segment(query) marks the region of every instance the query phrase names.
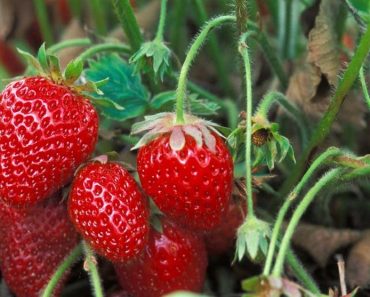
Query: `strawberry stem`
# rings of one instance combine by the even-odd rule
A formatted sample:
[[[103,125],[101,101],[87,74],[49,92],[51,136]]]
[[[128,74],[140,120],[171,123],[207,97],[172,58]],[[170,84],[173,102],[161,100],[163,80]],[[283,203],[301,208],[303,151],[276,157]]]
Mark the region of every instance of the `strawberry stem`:
[[[247,32],[242,35],[239,42],[239,51],[242,57],[243,62],[245,70],[245,76],[246,98],[246,144],[245,155],[246,177],[246,184],[247,206],[247,218],[251,218],[255,216],[254,213],[252,187],[252,172],[251,165],[252,167],[251,157],[252,141],[251,143],[252,133],[252,103],[253,99],[252,94],[252,84],[251,67],[249,57],[248,48],[246,42],[247,38],[254,32]]]
[[[236,21],[234,16],[227,15],[225,16],[220,16],[210,20],[209,22],[204,25],[199,34],[195,39],[190,47],[180,72],[177,90],[176,99],[176,124],[182,124],[185,122],[184,115],[184,99],[186,95],[186,89],[187,79],[189,72],[191,64],[196,56],[199,50],[202,46],[209,32],[214,28],[227,22]]]
[[[359,76],[362,90],[363,91],[363,95],[365,102],[367,105],[368,109],[370,109],[370,98],[367,87],[366,83],[364,67],[362,66],[360,70]]]
[[[297,207],[292,216],[290,220],[287,228],[283,237],[274,267],[272,273],[273,276],[280,277],[282,273],[283,268],[286,255],[290,245],[291,239],[298,224],[301,218],[311,203],[319,192],[326,186],[342,175],[344,169],[338,168],[331,170],[322,176],[319,180],[307,193]]]
[[[45,288],[41,296],[42,297],[48,297],[53,296],[54,289],[63,277],[66,271],[79,259],[82,254],[82,244],[78,244],[72,251],[69,255],[62,263],[57,269],[49,282]]]
[[[100,276],[98,271],[97,266],[94,260],[95,256],[93,252],[89,246],[86,242],[83,242],[84,251],[85,255],[85,261],[86,265],[85,269],[86,269],[89,275],[91,283],[92,283],[94,295],[96,297],[104,297],[104,295]]]
[[[161,6],[160,17],[158,27],[156,34],[155,40],[161,42],[163,42],[163,37],[165,25],[166,18],[167,4],[167,0],[162,0],[161,2]]]
[[[78,59],[81,61],[85,61],[89,58],[99,53],[104,52],[110,51],[113,52],[130,53],[130,49],[127,45],[118,43],[103,43],[105,44],[101,44],[95,45],[87,49],[79,55]]]
[[[290,266],[296,277],[308,290],[316,296],[321,296],[321,292],[319,288],[315,282],[312,278],[307,272],[291,249],[289,248],[287,253],[286,256],[287,264]]]
[[[75,39],[70,39],[62,41],[51,46],[47,49],[47,52],[51,54],[53,54],[57,53],[62,50],[66,48],[75,47],[79,47],[88,46],[92,44],[92,41],[88,38],[77,38]]]
[[[280,209],[276,220],[273,229],[269,246],[265,264],[264,266],[263,273],[264,275],[268,276],[270,273],[273,258],[277,244],[277,242],[282,224],[288,210],[295,199],[300,193],[303,188],[311,178],[316,171],[330,158],[332,158],[341,154],[340,148],[331,147],[319,156],[312,164],[300,181],[287,198],[284,203]]]

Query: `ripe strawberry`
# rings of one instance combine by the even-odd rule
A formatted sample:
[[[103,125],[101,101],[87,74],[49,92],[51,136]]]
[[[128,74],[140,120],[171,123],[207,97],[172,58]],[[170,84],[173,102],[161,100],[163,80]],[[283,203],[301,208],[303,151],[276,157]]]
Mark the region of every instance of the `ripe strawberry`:
[[[69,181],[74,171],[93,151],[97,140],[98,124],[98,118],[95,110],[88,100],[74,92],[68,87],[57,84],[46,78],[40,77],[29,77],[10,83],[0,95],[0,147],[1,151],[0,160],[0,197],[5,202],[18,205],[33,204],[50,196],[58,189]]]
[[[130,297],[130,295],[125,291],[124,291],[120,290],[122,291],[117,291],[110,294],[109,297]]]
[[[38,297],[52,276],[54,272],[64,259],[78,243],[78,235],[69,221],[65,206],[61,204],[49,204],[45,206],[36,206],[26,214],[24,213],[18,213],[18,210],[2,205],[0,215],[6,213],[9,215],[0,217],[1,225],[8,227],[2,230],[0,258],[0,268],[4,279],[11,290],[15,293],[17,297]],[[63,284],[59,283],[54,296],[58,296]]]
[[[237,234],[237,229],[243,222],[245,218],[246,214],[246,205],[245,200],[242,202],[237,200],[231,199],[228,209],[222,220],[222,224],[215,229],[209,232],[204,236],[207,250],[209,254],[214,255],[219,255],[224,253],[230,250],[234,246]]]
[[[207,257],[203,240],[191,232],[172,223],[166,220],[162,220],[163,234],[152,228],[149,237],[149,242],[145,249],[144,253],[138,258],[128,263],[115,264],[118,279],[121,285],[128,293],[134,297],[159,297],[167,293],[178,290],[188,290],[198,292],[203,288],[204,281],[207,263]]]
[[[137,158],[137,167],[142,186],[146,193],[152,197],[159,209],[176,222],[197,230],[210,230],[220,224],[223,215],[227,209],[232,190],[233,168],[232,158],[222,138],[217,134],[208,130],[206,122],[192,116],[187,116],[187,124],[174,126],[174,115],[170,113],[156,115],[153,121],[149,116],[141,130],[141,122],[134,133],[147,129],[153,129],[143,139],[154,135],[155,139],[140,147]]]
[[[133,258],[142,251],[147,241],[149,229],[149,214],[146,201],[142,195],[135,181],[125,169],[121,165],[112,162],[104,163],[96,161],[88,164],[79,170],[73,182],[69,200],[69,214],[73,223],[82,235],[97,252],[112,261],[126,261]]]

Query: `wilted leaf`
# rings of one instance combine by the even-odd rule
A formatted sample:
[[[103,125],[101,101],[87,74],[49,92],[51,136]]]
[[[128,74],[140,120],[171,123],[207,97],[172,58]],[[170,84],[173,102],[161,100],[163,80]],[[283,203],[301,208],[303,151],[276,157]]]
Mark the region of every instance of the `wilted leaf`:
[[[127,119],[136,117],[144,113],[148,104],[148,95],[146,90],[141,81],[140,76],[133,74],[133,68],[117,55],[113,54],[101,57],[98,61],[91,61],[89,67],[85,72],[88,79],[92,81],[100,81],[109,78],[106,84],[105,84],[99,88],[103,93],[103,95],[92,95],[96,99],[109,99],[123,108],[115,108],[111,106],[102,107],[103,114],[112,119],[123,121]]]
[[[339,53],[339,48],[338,37],[336,33],[336,23],[341,3],[336,0],[325,0],[320,3],[319,13],[316,19],[314,28],[309,32],[308,43],[308,53],[307,62],[312,64],[319,68],[320,72],[326,77],[330,85],[336,85],[340,68]]]
[[[331,255],[333,255],[335,251],[351,244],[357,241],[362,237],[362,232],[348,229],[338,229],[328,228],[320,226],[308,224],[300,224],[297,229],[293,237],[293,243],[308,253],[321,267],[325,267]]]
[[[318,118],[325,112],[330,102],[332,94],[332,90],[337,84],[341,68],[341,64],[339,54],[340,45],[336,30],[338,19],[337,14],[342,1],[330,0],[324,0],[320,3],[318,15],[315,20],[315,24],[308,34],[308,46],[305,61],[302,61],[291,77],[286,94],[288,99],[298,104],[308,115]],[[362,101],[349,98],[343,104],[339,117],[341,122],[348,122],[358,126],[364,126],[363,116],[365,112]]]
[[[356,286],[367,287],[370,283],[370,233],[367,233],[365,237],[356,244],[350,251],[347,263],[347,268],[346,270],[349,283],[352,286]]]

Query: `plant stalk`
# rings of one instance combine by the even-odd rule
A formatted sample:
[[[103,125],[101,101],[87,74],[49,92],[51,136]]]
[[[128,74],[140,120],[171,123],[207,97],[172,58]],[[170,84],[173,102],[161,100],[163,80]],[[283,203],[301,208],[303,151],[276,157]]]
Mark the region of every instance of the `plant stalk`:
[[[59,282],[63,277],[65,273],[78,259],[82,254],[82,245],[80,244],[74,248],[70,254],[57,269],[45,288],[41,296],[42,297],[49,297],[53,296],[53,293],[55,288]]]
[[[263,275],[269,275],[271,271],[272,261],[274,256],[281,227],[288,210],[295,199],[300,193],[303,188],[311,178],[316,171],[330,158],[340,155],[341,151],[337,148],[331,147],[319,156],[312,164],[300,181],[287,198],[284,203],[280,209],[276,220],[273,229],[266,259],[263,271]]]
[[[252,190],[252,170],[251,168],[252,164],[251,160],[252,150],[252,110],[253,106],[252,85],[251,67],[249,57],[248,48],[246,42],[248,35],[252,32],[247,32],[241,36],[239,43],[239,51],[242,57],[243,62],[245,70],[245,77],[246,99],[246,143],[245,156],[246,176],[246,180],[247,208],[247,216],[249,219],[255,216],[254,213],[253,197]]]
[[[91,249],[86,242],[83,242],[84,251],[85,255],[86,267],[88,273],[93,287],[94,296],[97,297],[104,297],[104,295],[101,280],[96,264],[93,259],[95,258],[94,254]]]
[[[89,48],[80,54],[77,59],[82,60],[80,61],[85,61],[89,58],[99,53],[104,52],[117,52],[126,53],[126,54],[130,53],[130,49],[127,45],[115,43],[105,43],[101,44],[95,45]]]
[[[272,273],[273,276],[280,277],[282,272],[286,255],[290,245],[291,239],[298,224],[301,218],[305,212],[320,190],[321,190],[328,184],[339,177],[343,169],[337,168],[331,170],[322,176],[319,180],[307,193],[297,207],[293,214],[283,237],[274,267]]]
[[[167,8],[167,0],[162,0],[161,2],[161,6],[160,17],[158,27],[156,34],[155,40],[160,41],[158,42],[163,42],[163,38],[165,25]]]
[[[220,16],[210,20],[201,30],[199,34],[195,39],[190,47],[185,60],[182,66],[179,77],[177,90],[176,95],[176,124],[183,124],[185,120],[184,117],[184,100],[186,96],[186,91],[187,79],[189,72],[191,64],[199,51],[210,31],[214,28],[227,22],[236,21],[234,16],[227,15],[225,16]]]

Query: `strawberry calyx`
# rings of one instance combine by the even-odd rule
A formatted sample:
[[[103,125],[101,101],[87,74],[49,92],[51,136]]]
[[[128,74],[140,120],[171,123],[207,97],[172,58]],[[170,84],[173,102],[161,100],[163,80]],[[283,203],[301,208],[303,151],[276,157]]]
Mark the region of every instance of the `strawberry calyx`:
[[[49,54],[44,44],[42,44],[38,51],[37,57],[35,57],[29,53],[22,50],[18,49],[19,54],[22,55],[29,65],[27,74],[37,75],[46,78],[56,84],[67,87],[73,92],[86,97],[96,105],[105,107],[109,106],[122,111],[124,108],[113,101],[107,98],[97,100],[90,94],[95,93],[99,95],[103,95],[103,92],[99,88],[108,82],[108,78],[95,82],[87,80],[85,76],[82,75],[84,63],[81,59],[77,58],[69,62],[63,72],[61,69],[59,60],[57,56]]]
[[[217,130],[218,125],[214,123],[194,116],[189,114],[184,114],[184,123],[176,123],[176,113],[164,112],[144,117],[144,121],[135,123],[132,128],[131,134],[138,134],[147,131],[134,147],[131,149],[134,150],[140,148],[159,136],[165,134],[170,134],[170,138],[169,143],[172,150],[179,151],[184,148],[186,141],[185,134],[191,137],[195,140],[198,147],[202,147],[204,145],[212,152],[216,152],[216,139],[214,134],[217,134],[223,137]]]

